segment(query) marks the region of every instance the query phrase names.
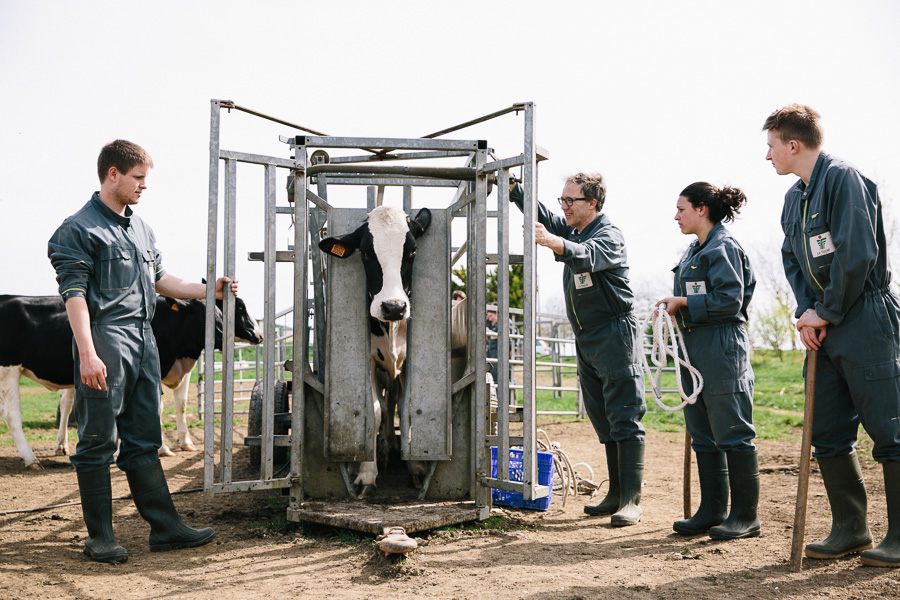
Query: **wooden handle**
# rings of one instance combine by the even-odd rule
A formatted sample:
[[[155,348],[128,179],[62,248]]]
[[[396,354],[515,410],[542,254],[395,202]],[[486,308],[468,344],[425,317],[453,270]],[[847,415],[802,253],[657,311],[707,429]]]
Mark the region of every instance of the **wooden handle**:
[[[805,530],[810,469],[810,457],[816,374],[817,350],[809,350],[807,356],[807,367],[805,387],[805,401],[801,448],[799,463],[799,473],[791,551],[791,571],[799,572],[802,568],[803,546]]]

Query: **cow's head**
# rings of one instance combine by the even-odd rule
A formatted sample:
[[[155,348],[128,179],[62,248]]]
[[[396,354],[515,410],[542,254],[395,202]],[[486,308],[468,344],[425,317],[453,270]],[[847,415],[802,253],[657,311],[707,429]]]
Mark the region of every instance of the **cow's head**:
[[[256,319],[249,315],[245,302],[239,296],[235,296],[234,327],[235,339],[241,342],[257,345],[263,341],[263,333]],[[222,310],[223,306],[222,300],[216,300],[216,304],[219,310]]]
[[[177,299],[159,295],[158,301],[162,301],[166,307],[161,311],[158,303],[156,315],[153,322],[154,330],[158,327],[169,327],[176,328],[181,335],[178,339],[186,339],[202,341],[204,339],[206,306],[205,301],[197,299]],[[221,350],[223,341],[223,319],[221,310],[216,306],[215,313],[215,324],[214,345],[217,350]],[[173,319],[174,314],[179,316]],[[157,335],[157,340],[161,336]]]
[[[426,208],[421,208],[412,221],[403,210],[393,207],[381,206],[370,212],[366,222],[352,233],[338,237],[330,237],[321,241],[318,246],[322,251],[339,258],[347,258],[359,249],[365,270],[367,292],[370,305],[369,312],[372,317],[382,321],[400,321],[409,318],[409,302],[413,262],[417,248],[416,239],[426,232],[431,222],[431,212]]]

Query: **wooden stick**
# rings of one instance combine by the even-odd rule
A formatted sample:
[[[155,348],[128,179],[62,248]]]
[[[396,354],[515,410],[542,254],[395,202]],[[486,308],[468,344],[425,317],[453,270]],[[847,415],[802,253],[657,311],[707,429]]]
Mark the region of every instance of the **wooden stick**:
[[[805,387],[805,403],[799,469],[798,483],[791,551],[791,570],[798,573],[802,568],[803,546],[805,530],[810,469],[810,456],[816,375],[817,355],[817,350],[809,350],[807,356],[807,367]]]
[[[691,438],[690,434],[686,430],[685,435],[684,463],[683,468],[683,507],[685,519],[690,519],[692,515],[691,510]]]

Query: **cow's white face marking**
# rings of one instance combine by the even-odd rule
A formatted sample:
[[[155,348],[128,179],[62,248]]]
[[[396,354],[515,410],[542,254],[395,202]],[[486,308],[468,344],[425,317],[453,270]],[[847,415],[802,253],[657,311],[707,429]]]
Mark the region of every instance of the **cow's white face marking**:
[[[398,302],[405,306],[401,320],[406,320],[409,316],[409,299],[404,291],[401,274],[403,250],[409,230],[406,213],[401,209],[394,207],[382,206],[374,209],[368,216],[368,226],[373,239],[374,250],[382,271],[383,283],[382,288],[376,293],[370,306],[370,315],[374,318],[383,320],[382,306],[384,302]]]

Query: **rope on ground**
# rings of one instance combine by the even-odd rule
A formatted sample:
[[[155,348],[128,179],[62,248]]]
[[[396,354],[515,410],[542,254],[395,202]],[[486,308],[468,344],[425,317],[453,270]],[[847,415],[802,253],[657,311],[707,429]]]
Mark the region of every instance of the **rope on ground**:
[[[642,354],[642,364],[651,384],[654,396],[659,407],[667,411],[673,412],[681,409],[688,404],[694,404],[703,387],[703,378],[699,371],[691,365],[685,346],[683,334],[666,310],[664,302],[651,310],[647,317],[641,324],[638,335],[642,336],[648,325],[652,326],[653,342],[650,354],[651,359],[656,368],[654,373],[649,366],[646,354]],[[661,375],[668,362],[669,355],[673,358],[676,366],[675,371],[677,386],[683,402],[677,406],[671,407],[662,402]],[[689,396],[685,393],[682,378],[682,369],[677,366],[682,365],[688,372],[691,378],[693,392]],[[671,345],[667,347],[667,337]],[[679,356],[679,343],[681,351]]]
[[[59,504],[27,509],[0,511],[0,516],[14,514],[18,514],[40,512],[70,506],[80,505],[82,501],[78,500]],[[202,492],[203,488],[195,488],[193,489],[174,491],[170,492],[170,495],[175,495]],[[112,498],[112,500],[128,500],[132,499],[131,493],[126,495]]]
[[[602,484],[609,481],[605,480],[598,483],[593,481],[594,473],[590,466],[583,462],[573,464],[566,452],[562,450],[559,442],[552,442],[546,432],[541,429],[536,429],[536,440],[539,451],[551,452],[554,466],[553,491],[561,493],[562,497],[562,506],[565,507],[568,496],[576,497],[579,493],[595,495]],[[584,476],[578,468],[582,467],[588,476]]]

